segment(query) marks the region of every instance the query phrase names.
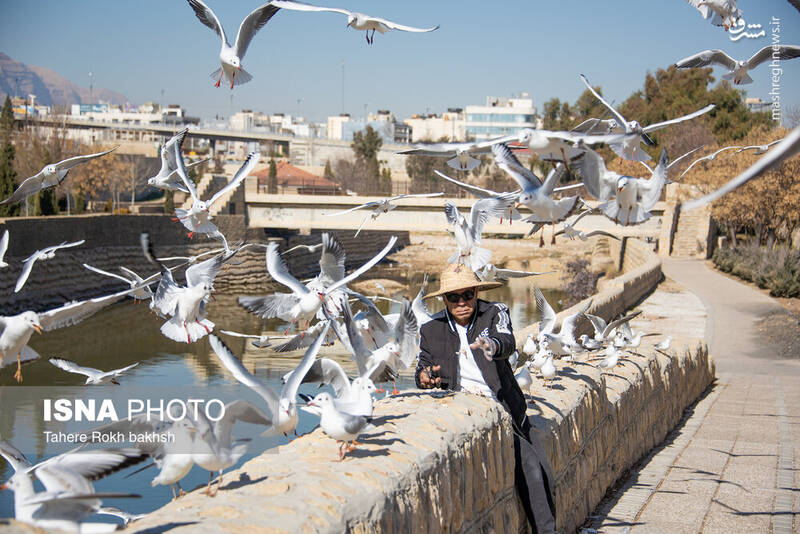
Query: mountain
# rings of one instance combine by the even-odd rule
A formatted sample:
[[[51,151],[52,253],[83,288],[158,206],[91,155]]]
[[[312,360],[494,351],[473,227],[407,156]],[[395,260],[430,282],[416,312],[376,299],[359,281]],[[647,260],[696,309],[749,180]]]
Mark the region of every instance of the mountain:
[[[15,96],[26,96],[32,94],[36,95],[36,102],[47,106],[66,106],[82,103],[90,103],[89,88],[80,87],[51,70],[43,67],[25,65],[0,52],[0,98],[4,99],[6,93]],[[126,95],[106,89],[93,88],[91,100],[95,102],[101,100],[117,104],[124,104],[127,100]]]

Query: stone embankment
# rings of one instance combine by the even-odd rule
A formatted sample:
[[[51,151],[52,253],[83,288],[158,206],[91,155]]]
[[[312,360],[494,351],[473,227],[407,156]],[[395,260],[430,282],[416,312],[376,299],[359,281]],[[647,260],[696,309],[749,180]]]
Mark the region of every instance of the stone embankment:
[[[119,273],[118,266],[125,266],[144,277],[158,271],[144,256],[140,243],[140,234],[147,231],[157,256],[163,257],[196,255],[220,247],[220,242],[196,235],[190,240],[184,227],[163,215],[89,215],[83,216],[6,219],[0,227],[0,233],[8,229],[10,233],[9,247],[4,260],[10,265],[0,271],[0,309],[3,316],[29,309],[39,311],[60,305],[71,300],[88,298],[121,290],[128,287],[120,281],[91,272],[82,267],[83,263],[114,273]],[[214,285],[219,290],[250,290],[269,286],[270,280],[266,273],[264,248],[251,247],[237,254],[234,265],[219,275]],[[214,219],[232,246],[241,242],[265,244],[272,239],[283,239],[286,248],[299,244],[315,244],[320,241],[318,235],[288,235],[278,238],[263,230],[246,230],[244,215],[217,215]],[[383,248],[391,235],[398,235],[398,250],[409,243],[408,232],[387,232],[363,232],[355,242],[350,232],[337,233],[347,254],[347,268],[358,266]],[[74,242],[82,239],[86,241],[83,245],[57,251],[54,258],[36,262],[25,286],[16,294],[14,289],[25,259],[35,251],[64,242]],[[319,255],[300,250],[284,256],[290,269],[298,278],[312,276],[317,272]],[[171,266],[179,262],[165,262]]]
[[[496,402],[472,395],[412,390],[375,402],[375,430],[363,435],[359,448],[337,463],[337,444],[318,429],[279,449],[261,455],[228,474],[219,495],[212,500],[196,491],[168,505],[130,527],[143,532],[242,532],[381,532],[525,532],[527,527],[514,489],[512,436],[509,418]],[[692,339],[682,339],[668,355],[645,344],[609,374],[602,375],[596,365],[588,361],[557,362],[558,376],[549,390],[537,379],[532,386],[529,411],[553,465],[559,532],[574,532],[614,482],[678,423],[685,408],[700,396],[715,376],[707,350]],[[632,240],[608,246],[624,272],[593,297],[592,310],[608,317],[627,309],[655,290],[662,277],[660,262],[645,243]],[[528,329],[520,329],[516,337],[522,342]],[[691,316],[687,321],[704,321],[705,317]]]

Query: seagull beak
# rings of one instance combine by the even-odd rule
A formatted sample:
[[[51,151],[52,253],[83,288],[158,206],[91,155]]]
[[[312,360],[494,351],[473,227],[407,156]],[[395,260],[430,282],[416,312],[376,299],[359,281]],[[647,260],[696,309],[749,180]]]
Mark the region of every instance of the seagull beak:
[[[318,406],[312,402],[314,401],[309,401],[306,405],[309,406],[314,407]]]
[[[0,490],[7,490],[8,488],[6,484],[5,483],[1,485],[0,486]]]
[[[241,71],[242,67],[240,66],[238,66],[237,69]]]
[[[115,379],[111,379],[111,383],[116,385],[120,385],[118,381]]]
[[[34,330],[38,333],[41,334],[42,334],[42,330],[40,326],[36,325],[33,325]]]

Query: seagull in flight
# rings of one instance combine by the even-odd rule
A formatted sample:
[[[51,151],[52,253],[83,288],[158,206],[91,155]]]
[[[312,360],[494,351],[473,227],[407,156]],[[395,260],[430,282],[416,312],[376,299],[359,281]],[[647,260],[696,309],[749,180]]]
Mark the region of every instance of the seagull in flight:
[[[372,212],[364,219],[353,237],[358,236],[365,223],[370,219],[375,220],[378,216],[389,212],[398,206],[393,202],[405,198],[426,198],[444,196],[442,191],[437,193],[402,194],[381,200],[367,202],[349,209],[324,215],[329,216],[337,216],[357,210],[365,208],[372,208]]]
[[[782,139],[778,139],[767,144],[761,145],[755,145],[743,147],[736,151],[735,153],[739,153],[748,150],[753,150],[753,155],[760,155],[765,153],[774,145],[780,142]],[[0,259],[2,259],[2,254],[4,249],[0,243]]]
[[[742,16],[742,12],[738,9],[737,0],[687,0],[689,4],[696,8],[702,16],[706,20],[713,16],[711,23],[716,26],[723,26],[727,32],[732,27],[736,26]]]
[[[786,60],[800,57],[800,46],[794,45],[767,45],[746,60],[736,60],[720,49],[706,50],[680,60],[674,64],[678,69],[705,67],[719,65],[727,68],[730,72],[723,74],[722,79],[732,80],[735,85],[751,84],[753,80],[747,72],[767,61],[774,60]]]
[[[374,35],[376,31],[383,34],[390,30],[399,30],[409,32],[430,32],[439,28],[439,25],[428,28],[418,28],[399,24],[389,20],[368,15],[339,8],[322,7],[302,2],[287,0],[272,0],[271,4],[278,8],[300,11],[331,12],[340,13],[346,15],[348,19],[347,26],[355,30],[361,30],[366,32],[366,40],[368,44],[372,44],[374,40]]]
[[[17,281],[14,292],[16,293],[20,291],[29,277],[34,264],[38,260],[46,260],[54,258],[57,250],[64,248],[69,248],[81,245],[86,241],[81,239],[80,241],[68,243],[63,241],[61,244],[44,248],[35,252],[24,261],[22,271]]]
[[[173,147],[177,164],[177,171],[190,194],[192,199],[192,204],[189,210],[179,209],[175,210],[176,219],[182,223],[189,231],[188,235],[191,239],[195,232],[215,236],[220,236],[224,239],[216,225],[211,222],[210,210],[214,203],[231,191],[235,190],[258,164],[260,156],[260,152],[252,152],[248,155],[243,164],[230,181],[207,201],[201,201],[194,183],[188,178],[182,156],[180,152],[180,148],[177,144]]]
[[[720,149],[712,153],[705,156],[699,158],[692,162],[684,171],[680,176],[679,179],[689,172],[697,163],[704,161],[713,161],[720,154],[725,151],[729,150],[738,149],[744,148],[740,146],[728,146]]]
[[[587,233],[582,231],[577,230],[573,227],[580,221],[580,219],[595,211],[592,209],[587,209],[582,212],[570,223],[564,222],[562,229],[555,233],[556,236],[560,235],[564,235],[571,240],[577,237],[582,241],[585,241],[594,236],[603,236],[619,240],[619,237],[602,230],[594,230]]]
[[[280,335],[276,336],[270,335],[260,335],[246,334],[233,331],[220,329],[219,332],[226,335],[247,339],[252,339],[252,345],[258,348],[266,348],[272,346],[271,341],[277,339],[285,339],[289,337]]]
[[[93,368],[81,366],[72,361],[61,358],[50,358],[49,362],[53,365],[67,372],[83,375],[87,377],[84,385],[101,385],[107,383],[118,385],[120,383],[115,379],[125,372],[137,366],[139,362],[133,364],[125,367],[106,372]]]
[[[636,120],[628,121],[614,108],[597,93],[585,76],[581,73],[580,78],[593,95],[608,109],[615,119],[615,123],[612,127],[612,131],[625,134],[622,140],[609,143],[612,149],[622,158],[633,161],[647,161],[652,158],[640,147],[640,142],[643,141],[650,146],[656,145],[647,134],[667,126],[695,118],[708,112],[715,108],[714,103],[690,114],[680,117],[642,127]]]
[[[480,161],[473,155],[490,153],[492,141],[484,141],[474,142],[448,143],[429,143],[417,144],[413,148],[404,150],[396,153],[403,155],[419,155],[433,157],[448,157],[447,165],[456,170],[465,171],[471,170],[480,165]]]
[[[686,202],[681,206],[684,211],[698,208],[714,201],[760,175],[770,170],[800,152],[800,127],[797,127],[754,164],[750,167],[718,189],[702,197]]]
[[[447,222],[454,227],[454,238],[459,250],[448,259],[449,263],[458,263],[468,266],[472,271],[476,271],[484,267],[491,259],[491,250],[479,247],[483,227],[491,215],[497,216],[508,211],[516,198],[516,193],[507,193],[496,198],[483,198],[476,201],[472,206],[468,219],[461,214],[456,206],[448,201],[445,205],[445,211]]]
[[[93,154],[77,156],[52,164],[45,166],[39,173],[24,180],[9,198],[0,201],[0,204],[6,204],[19,202],[30,196],[48,188],[54,187],[62,183],[71,169],[78,165],[85,163],[91,160],[105,155],[117,149],[119,145],[105,151]]]
[[[165,143],[160,147],[161,166],[159,172],[154,176],[149,178],[147,182],[150,186],[166,190],[180,191],[188,194],[189,190],[187,189],[177,171],[178,164],[175,155],[175,144],[180,151],[183,142],[188,129],[187,127],[173,136]],[[185,166],[187,169],[205,162],[211,158],[207,158]]]
[[[8,249],[10,234],[7,228],[0,239],[0,268],[8,267],[8,263],[5,260],[5,255]]]
[[[242,68],[241,62],[253,37],[279,10],[279,6],[275,6],[273,2],[267,2],[250,13],[242,22],[239,28],[234,46],[230,46],[223,27],[216,15],[202,0],[188,0],[189,5],[194,11],[200,22],[214,31],[221,38],[221,47],[219,55],[221,66],[211,74],[212,79],[217,79],[215,86],[219,88],[223,75],[230,84],[230,88],[250,81],[252,77],[247,71]]]

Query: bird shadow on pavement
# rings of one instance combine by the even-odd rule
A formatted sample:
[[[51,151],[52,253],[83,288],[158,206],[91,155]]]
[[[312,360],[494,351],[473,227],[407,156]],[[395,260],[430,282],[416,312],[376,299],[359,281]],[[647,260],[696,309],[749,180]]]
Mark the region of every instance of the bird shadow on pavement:
[[[418,398],[423,397],[431,397],[437,399],[454,397],[455,393],[451,391],[439,390],[435,390],[422,390],[402,391],[397,394],[387,397],[393,399],[408,397]]]
[[[345,458],[364,458],[373,457],[388,456],[389,452],[386,448],[375,450],[371,450],[356,448],[355,450],[351,451],[346,454]],[[368,443],[372,444],[373,442],[362,441],[358,443],[364,444]]]
[[[268,478],[266,475],[256,479],[251,479],[247,473],[240,473],[238,480],[233,480],[221,487],[221,490],[231,490],[235,489],[251,484],[257,483],[267,479]]]
[[[407,414],[395,415],[387,415],[375,417],[372,418],[371,423],[372,424],[377,427],[398,419],[402,419],[407,417],[411,414],[405,413]]]
[[[137,534],[161,534],[169,531],[175,528],[188,526],[195,525],[199,523],[198,521],[187,521],[183,522],[171,522],[163,525],[159,525],[154,527],[146,528],[142,530],[136,530]]]
[[[599,383],[588,376],[583,374],[578,373],[575,369],[569,367],[565,367],[561,372],[567,375],[570,379],[583,381],[592,389],[597,387]],[[580,364],[589,366],[595,368],[592,365],[584,362],[574,362],[574,364]]]
[[[776,457],[778,454],[739,454],[713,448],[708,449],[710,450],[725,454],[732,457]]]
[[[733,514],[739,516],[775,516],[786,515],[795,516],[800,515],[798,512],[786,511],[774,512],[776,511],[762,512],[747,512],[739,510],[722,502],[717,499],[712,499],[712,502],[716,503],[723,507],[727,509]]]

